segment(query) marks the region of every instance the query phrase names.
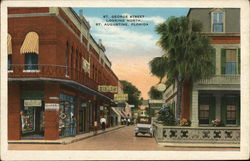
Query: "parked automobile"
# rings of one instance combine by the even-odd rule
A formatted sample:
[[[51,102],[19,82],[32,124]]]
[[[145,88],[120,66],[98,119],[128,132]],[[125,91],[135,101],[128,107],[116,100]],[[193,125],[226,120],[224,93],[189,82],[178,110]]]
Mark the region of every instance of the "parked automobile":
[[[153,128],[152,124],[151,119],[150,117],[143,116],[139,116],[136,121],[135,130],[135,136],[138,136],[138,134],[144,134],[142,135],[149,134],[152,138],[153,136]]]

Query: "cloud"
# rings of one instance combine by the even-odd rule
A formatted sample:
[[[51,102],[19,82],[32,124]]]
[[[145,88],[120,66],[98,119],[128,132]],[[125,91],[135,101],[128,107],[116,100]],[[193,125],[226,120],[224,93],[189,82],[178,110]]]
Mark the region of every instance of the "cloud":
[[[137,32],[130,27],[112,26],[104,26],[105,22],[103,19],[96,17],[85,17],[89,22],[91,26],[91,32],[93,36],[97,39],[102,39],[103,44],[106,49],[106,54],[112,63],[112,68],[114,72],[115,72],[119,79],[124,79],[129,81],[138,87],[139,90],[142,91],[142,96],[147,99],[148,98],[147,93],[150,87],[158,83],[158,79],[156,77],[152,77],[149,70],[148,62],[155,57],[162,55],[161,49],[156,44],[157,38],[153,35],[146,32]],[[161,20],[153,17],[148,19],[155,22],[159,22]],[[97,26],[96,23],[101,23],[101,26]]]

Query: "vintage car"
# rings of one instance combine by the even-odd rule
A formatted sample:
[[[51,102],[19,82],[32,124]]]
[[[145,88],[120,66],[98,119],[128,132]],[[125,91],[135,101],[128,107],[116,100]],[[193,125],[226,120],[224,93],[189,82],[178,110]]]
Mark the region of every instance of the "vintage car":
[[[144,134],[142,135],[149,134],[152,138],[153,136],[153,128],[152,124],[151,119],[150,117],[143,116],[139,116],[136,121],[135,130],[135,136],[138,136],[138,134]]]

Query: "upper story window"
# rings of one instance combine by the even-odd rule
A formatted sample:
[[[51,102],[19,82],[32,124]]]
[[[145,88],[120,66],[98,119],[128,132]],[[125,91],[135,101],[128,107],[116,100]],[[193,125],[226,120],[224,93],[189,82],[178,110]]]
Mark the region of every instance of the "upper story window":
[[[35,32],[29,32],[26,36],[23,43],[21,48],[20,51],[21,54],[25,54],[25,70],[37,70],[38,68],[38,63],[39,45],[39,37],[37,33]]]
[[[224,32],[225,25],[224,21],[225,13],[220,9],[215,9],[215,10],[211,12],[211,19],[212,17],[211,22],[212,22],[211,25],[211,31],[214,32]]]
[[[237,49],[221,49],[221,74],[240,74],[240,47],[239,49],[235,48]]]
[[[7,45],[8,45],[7,49],[8,55],[8,70],[11,70],[12,68],[12,39],[10,34],[8,34],[7,41]]]
[[[25,70],[38,70],[38,55],[35,53],[26,53],[25,56]]]
[[[236,58],[236,49],[227,49],[226,52],[226,69],[225,74],[236,74],[236,61],[237,63]]]

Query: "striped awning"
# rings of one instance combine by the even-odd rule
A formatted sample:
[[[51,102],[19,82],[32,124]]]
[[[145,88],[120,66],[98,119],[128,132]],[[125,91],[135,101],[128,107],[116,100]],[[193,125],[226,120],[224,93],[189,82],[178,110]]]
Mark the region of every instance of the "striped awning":
[[[37,33],[35,32],[29,32],[26,36],[21,48],[20,51],[21,54],[30,53],[34,53],[39,54],[39,37]]]
[[[8,34],[7,39],[7,46],[8,44],[7,49],[8,54],[12,54],[12,45],[11,40],[12,38],[10,34]]]

